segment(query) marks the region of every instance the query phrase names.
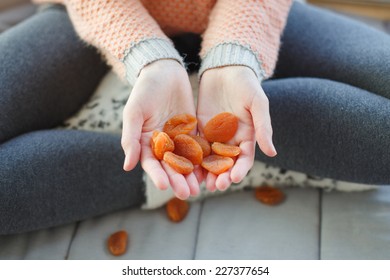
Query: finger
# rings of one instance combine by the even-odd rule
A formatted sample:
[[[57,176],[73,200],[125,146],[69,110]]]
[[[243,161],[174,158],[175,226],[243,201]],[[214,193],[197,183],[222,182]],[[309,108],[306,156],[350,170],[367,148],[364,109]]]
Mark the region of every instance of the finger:
[[[216,183],[217,176],[214,174],[210,172],[208,172],[206,178],[206,187],[209,191],[214,192],[215,192],[216,188],[215,181]]]
[[[241,150],[241,152],[232,169],[230,176],[231,181],[235,183],[238,183],[242,181],[252,167],[253,166],[255,150],[255,142],[251,141],[242,141],[239,146]]]
[[[271,120],[269,112],[269,104],[268,99],[263,92],[260,96],[260,94],[255,96],[252,103],[251,110],[252,118],[255,130],[255,136],[260,148],[266,156],[275,157],[277,153],[272,141],[272,131]]]
[[[215,183],[216,188],[222,191],[226,190],[231,184],[230,174],[230,170],[228,171],[223,173],[219,175],[218,176]]]
[[[197,196],[199,193],[200,192],[199,183],[194,173],[192,173],[186,176],[185,176],[187,183],[189,187],[191,197],[192,196]]]
[[[148,173],[156,187],[161,190],[165,190],[169,187],[170,183],[169,184],[169,179],[165,171],[161,165],[160,161],[156,160],[150,148],[145,146],[144,145],[142,150],[141,157],[141,164],[143,169]]]
[[[189,187],[185,177],[181,174],[178,173],[169,166],[166,162],[162,161],[161,162],[162,166],[168,176],[170,184],[174,192],[177,197],[183,200],[187,199],[190,195],[190,187]]]
[[[125,159],[123,167],[124,171],[129,171],[133,169],[136,165],[140,159],[141,147],[140,140],[141,136],[142,128],[144,121],[142,115],[135,112],[128,113],[128,110],[125,109],[123,115],[123,123],[121,143],[123,149],[125,154]]]
[[[202,183],[205,177],[203,169],[201,166],[195,166],[194,169],[193,173],[195,174],[197,180],[199,185]]]

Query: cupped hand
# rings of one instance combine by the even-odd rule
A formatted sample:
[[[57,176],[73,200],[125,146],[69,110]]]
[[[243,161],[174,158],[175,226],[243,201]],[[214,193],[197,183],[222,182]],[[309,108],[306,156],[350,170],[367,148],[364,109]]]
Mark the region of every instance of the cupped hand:
[[[192,173],[184,176],[178,173],[171,168],[166,163],[155,158],[151,149],[150,142],[151,137],[154,130],[162,131],[164,125],[166,121],[175,115],[183,113],[195,115],[195,110],[194,101],[188,75],[185,70],[177,61],[171,60],[159,60],[150,64],[142,69],[125,106],[123,113],[122,145],[125,155],[124,170],[129,171],[133,169],[140,159],[143,168],[149,175],[157,188],[163,190],[171,186],[176,196],[182,199],[186,199],[191,195],[197,195],[199,192],[199,181],[201,176],[197,170]],[[199,177],[195,176],[196,173]]]
[[[265,155],[272,157],[277,154],[272,141],[272,129],[270,116],[268,99],[263,90],[254,72],[249,68],[245,66],[227,66],[221,68],[209,69],[203,73],[200,83],[197,109],[198,127],[200,134],[203,135],[203,128],[208,121],[217,114],[224,112],[230,112],[239,118],[239,124],[237,132],[234,137],[228,143],[237,145],[241,148],[241,152],[232,168],[229,170],[217,176],[209,172],[206,176],[206,187],[213,192],[215,189],[224,190],[228,188],[232,182],[238,183],[245,177],[249,170],[253,166],[255,151],[256,140],[260,148]]]

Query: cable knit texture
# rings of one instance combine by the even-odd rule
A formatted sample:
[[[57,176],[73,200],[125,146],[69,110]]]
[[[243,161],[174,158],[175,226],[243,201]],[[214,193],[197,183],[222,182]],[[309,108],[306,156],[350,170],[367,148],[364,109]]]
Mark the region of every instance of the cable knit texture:
[[[168,37],[186,32],[203,34],[201,57],[205,62],[202,66],[202,71],[212,68],[230,65],[247,65],[258,75],[260,80],[272,75],[277,59],[280,42],[280,37],[284,28],[292,0],[158,0],[32,0],[36,3],[57,3],[65,5],[76,30],[81,39],[97,48],[118,75],[133,83],[144,66],[156,60],[166,58],[182,61]],[[240,46],[239,50],[232,50],[244,52],[248,62],[238,61],[236,56],[232,61],[225,55],[222,62],[206,56],[216,54],[220,55],[224,49],[221,45],[225,46],[229,45]],[[150,41],[147,45],[148,53],[143,57],[139,50],[145,48],[146,41]],[[156,50],[162,45],[164,50],[151,53],[151,50]],[[247,50],[253,53],[256,63],[250,55],[246,54]],[[130,65],[133,60],[135,65]]]
[[[246,47],[254,52],[264,71],[266,77],[271,76],[275,67],[280,43],[280,38],[285,25],[291,2],[290,0],[271,0],[253,1],[219,0],[211,13],[208,27],[204,34],[202,46],[201,57],[204,58],[211,49],[222,43],[228,43],[239,44]]]

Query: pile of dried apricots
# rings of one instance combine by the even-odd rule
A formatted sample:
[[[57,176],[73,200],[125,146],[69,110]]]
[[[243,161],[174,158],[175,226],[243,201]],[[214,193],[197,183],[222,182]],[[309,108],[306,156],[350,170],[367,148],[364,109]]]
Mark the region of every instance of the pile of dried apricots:
[[[190,135],[191,131],[197,126],[197,119],[193,116],[189,114],[183,114],[177,115],[168,120],[165,124],[162,131],[154,131],[151,140],[151,146],[154,156],[159,160],[163,160],[177,172],[184,175],[191,173],[194,169],[194,165],[200,165],[209,172],[218,175],[228,170],[233,166],[235,157],[239,155],[241,151],[239,147],[234,145],[225,144],[234,137],[238,128],[238,118],[232,114],[227,112],[223,112],[215,116],[207,122],[204,128],[204,138],[197,135]]]

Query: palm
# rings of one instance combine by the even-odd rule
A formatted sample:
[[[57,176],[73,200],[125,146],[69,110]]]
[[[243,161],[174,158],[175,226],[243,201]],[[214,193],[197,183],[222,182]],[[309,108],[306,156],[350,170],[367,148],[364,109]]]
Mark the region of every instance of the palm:
[[[199,130],[202,135],[203,128],[207,121],[217,114],[225,111],[230,112],[237,116],[239,120],[238,130],[233,139],[229,140],[230,144],[239,145],[241,149],[241,153],[238,158],[234,166],[226,172],[217,176],[208,172],[206,183],[207,188],[211,190],[219,189],[224,191],[232,182],[238,182],[242,180],[253,164],[255,150],[256,138],[258,140],[262,150],[266,150],[269,139],[263,139],[256,136],[267,127],[270,123],[268,112],[268,104],[263,104],[263,97],[259,93],[261,88],[255,76],[249,68],[236,66],[219,69],[208,70],[204,74],[200,83],[197,113],[199,124]],[[264,110],[259,110],[258,105],[262,106]],[[265,151],[269,156],[273,152]]]
[[[182,113],[187,113],[195,115],[195,108],[190,84],[185,70],[176,67],[180,65],[173,61],[173,68],[165,68],[165,71],[157,71],[151,70],[138,78],[124,110],[122,145],[129,155],[129,159],[125,163],[124,170],[132,170],[140,158],[143,168],[151,177],[156,186],[160,189],[166,189],[170,184],[178,198],[186,199],[190,194],[195,195],[199,192],[199,184],[194,173],[184,176],[174,171],[166,164],[157,160],[153,154],[150,145],[150,141],[153,131],[157,130],[161,131],[166,121],[175,115]],[[164,60],[165,67],[167,62]]]

